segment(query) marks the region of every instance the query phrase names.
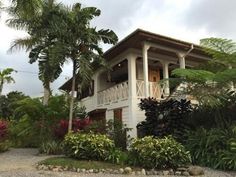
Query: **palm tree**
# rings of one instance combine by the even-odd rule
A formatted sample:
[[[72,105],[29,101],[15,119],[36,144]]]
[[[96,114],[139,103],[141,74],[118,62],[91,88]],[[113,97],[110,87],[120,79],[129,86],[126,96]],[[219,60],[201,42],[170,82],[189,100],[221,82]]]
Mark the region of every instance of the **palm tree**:
[[[60,31],[60,38],[57,43],[58,47],[57,48],[62,51],[65,55],[65,61],[67,58],[71,60],[73,65],[72,74],[71,99],[70,103],[69,124],[68,130],[70,131],[72,128],[73,111],[76,75],[80,75],[82,80],[80,84],[85,85],[90,81],[93,71],[92,63],[99,61],[100,64],[103,60],[102,56],[103,52],[99,44],[101,42],[109,44],[115,44],[118,40],[117,36],[113,31],[108,29],[103,31],[103,29],[99,30],[90,26],[90,21],[95,17],[100,15],[100,10],[94,7],[88,7],[82,8],[80,3],[76,3],[72,8],[68,8],[67,13],[64,17],[64,27]]]
[[[54,52],[54,45],[56,38],[55,33],[56,27],[60,28],[59,26],[61,22],[60,17],[62,6],[61,4],[56,4],[54,0],[48,0],[43,2],[40,14],[33,16],[30,20],[20,17],[14,18],[8,21],[9,26],[19,27],[23,26],[26,30],[30,36],[22,39],[16,39],[10,49],[11,53],[15,49],[19,49],[26,48],[26,51],[29,51],[29,59],[30,57],[29,63],[34,63],[38,60],[39,70],[39,79],[43,82],[44,90],[44,97],[43,101],[44,105],[48,104],[49,97],[51,94],[50,84],[57,79],[62,71],[62,67],[63,63],[60,55]]]
[[[15,82],[13,78],[11,76],[12,72],[13,72],[15,71],[11,68],[5,68],[7,69],[2,69],[4,70],[0,71],[0,96],[2,95],[3,85],[6,83],[13,83]]]
[[[11,3],[9,8],[8,9],[9,14],[16,17],[17,16],[26,19],[32,19],[30,18],[40,13],[40,10],[43,3],[43,0],[9,0],[10,2]]]

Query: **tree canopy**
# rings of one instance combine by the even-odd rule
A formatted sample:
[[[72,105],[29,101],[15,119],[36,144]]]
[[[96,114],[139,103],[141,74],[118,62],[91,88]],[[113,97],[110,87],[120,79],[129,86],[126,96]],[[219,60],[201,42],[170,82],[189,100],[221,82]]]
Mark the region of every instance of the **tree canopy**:
[[[201,40],[201,45],[206,53],[207,53],[213,58],[208,62],[200,65],[194,68],[190,69],[175,69],[171,74],[179,77],[181,81],[187,83],[184,90],[185,94],[189,94],[198,100],[200,104],[215,106],[221,105],[220,98],[224,97],[226,98],[229,91],[234,91],[234,86],[236,82],[236,43],[232,40],[217,38],[207,38]]]

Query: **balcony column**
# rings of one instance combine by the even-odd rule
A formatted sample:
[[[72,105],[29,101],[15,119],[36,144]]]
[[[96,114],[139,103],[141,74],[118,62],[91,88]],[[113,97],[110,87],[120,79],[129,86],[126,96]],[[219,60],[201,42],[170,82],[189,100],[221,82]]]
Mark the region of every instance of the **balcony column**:
[[[129,100],[128,98],[129,106],[129,114],[128,118],[129,118],[128,124],[127,126],[132,129],[132,130],[128,132],[129,136],[134,137],[134,138],[137,137],[137,131],[136,127],[137,123],[136,114],[137,106],[138,102],[137,104],[136,84],[136,58],[138,57],[133,54],[131,54],[127,56],[128,64],[128,77],[129,95]]]
[[[168,96],[170,93],[169,82],[168,78],[169,80],[169,63],[165,61],[161,62],[163,66],[163,78],[166,79],[164,87],[164,95]]]
[[[181,69],[185,69],[186,66],[185,61],[185,55],[182,53],[178,53],[179,61],[180,67]]]
[[[134,98],[132,97],[136,97],[136,59],[134,55],[130,55],[127,57],[128,61],[128,76],[129,92],[129,97]]]
[[[144,95],[145,97],[149,97],[149,88],[148,73],[148,50],[150,47],[150,46],[144,43],[143,46],[142,52],[143,58],[143,69],[144,85]]]
[[[186,54],[182,53],[177,53],[179,60],[180,69],[185,69],[186,68],[186,64],[185,59]],[[185,83],[181,83],[179,87],[179,90],[183,91],[186,90],[187,86],[187,84]],[[187,95],[183,95],[179,98],[183,99],[187,99]]]

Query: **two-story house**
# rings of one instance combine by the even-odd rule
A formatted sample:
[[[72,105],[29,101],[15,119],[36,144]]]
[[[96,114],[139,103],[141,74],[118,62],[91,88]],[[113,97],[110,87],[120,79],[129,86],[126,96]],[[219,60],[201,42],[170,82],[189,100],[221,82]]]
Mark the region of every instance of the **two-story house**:
[[[112,72],[109,73],[105,70],[97,70],[93,76],[93,81],[89,89],[83,90],[80,96],[80,101],[86,108],[87,112],[90,112],[90,116],[95,119],[105,119],[107,120],[116,118],[122,120],[122,122],[132,129],[130,133],[131,137],[136,137],[137,133],[136,127],[137,123],[145,119],[144,112],[139,109],[138,104],[141,98],[149,97],[154,97],[158,99],[165,99],[171,92],[168,81],[164,84],[160,85],[159,82],[162,78],[168,79],[170,75],[170,72],[176,68],[180,68],[193,67],[207,61],[211,58],[204,52],[200,46],[190,43],[146,31],[138,29],[122,40],[116,45],[104,53],[104,57],[112,68]],[[70,80],[59,89],[67,90],[70,91]]]

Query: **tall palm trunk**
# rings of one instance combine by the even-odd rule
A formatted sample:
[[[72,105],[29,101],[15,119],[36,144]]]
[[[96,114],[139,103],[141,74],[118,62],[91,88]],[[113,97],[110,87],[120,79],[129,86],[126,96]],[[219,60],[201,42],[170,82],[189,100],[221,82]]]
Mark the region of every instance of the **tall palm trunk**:
[[[48,83],[45,87],[44,85],[44,91],[43,104],[45,106],[47,106],[49,101],[50,95],[50,86]]]
[[[74,103],[75,84],[76,78],[76,62],[77,61],[73,60],[73,69],[72,84],[71,94],[70,105],[69,120],[68,129],[68,131],[69,133],[72,129],[73,113]]]
[[[0,83],[0,97],[2,95],[3,85],[3,80],[1,80]]]

